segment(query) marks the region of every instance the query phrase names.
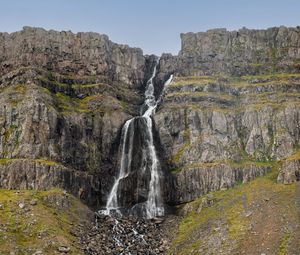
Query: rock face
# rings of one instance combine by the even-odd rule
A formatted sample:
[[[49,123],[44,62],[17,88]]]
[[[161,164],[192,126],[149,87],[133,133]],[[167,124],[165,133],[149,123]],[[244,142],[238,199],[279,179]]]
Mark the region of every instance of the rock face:
[[[244,183],[252,180],[256,177],[264,175],[272,169],[271,165],[259,166],[252,164],[247,165],[233,166],[227,164],[205,165],[198,165],[200,166],[187,167],[181,170],[176,176],[172,176],[172,179],[167,182],[171,184],[171,188],[165,191],[168,195],[168,200],[170,204],[175,204],[188,202],[194,200],[200,196],[208,193],[214,191],[231,188],[238,182]]]
[[[282,160],[279,173],[277,180],[278,182],[286,184],[289,184],[300,180],[300,153],[298,149],[296,152],[283,160]]]
[[[300,82],[300,29],[280,27],[263,30],[242,29],[230,32],[223,29],[210,30],[206,32],[181,34],[182,48],[178,56],[162,54],[155,80],[155,96],[160,94],[163,82],[173,72],[175,76],[173,81],[164,91],[164,96],[153,119],[154,140],[164,174],[163,183],[165,203],[173,204],[184,203],[210,191],[231,187],[237,182],[250,180],[267,172],[277,165],[276,161],[284,160],[278,180],[287,183],[299,179],[299,165],[296,158],[294,163],[287,163],[287,159],[300,147],[300,106],[299,102]],[[112,43],[107,36],[94,33],[79,33],[48,31],[43,29],[26,27],[22,31],[10,34],[0,33],[0,158],[0,188],[33,188],[44,189],[57,186],[70,190],[77,195],[79,191],[85,190],[84,199],[91,204],[104,204],[119,167],[119,146],[122,126],[126,120],[138,115],[144,99],[145,82],[149,77],[155,56],[143,56],[142,50]],[[128,193],[127,200],[132,200],[131,183],[137,180],[134,175],[123,183]],[[137,135],[134,155],[138,158],[142,149]],[[141,161],[135,160],[134,166],[138,172]]]
[[[162,68],[164,73],[169,72],[173,70],[182,75],[207,75],[224,73],[232,75],[258,74],[266,72],[299,72],[300,64],[299,60],[300,58],[300,27],[290,28],[282,26],[280,27],[275,27],[264,30],[258,30],[243,28],[237,31],[228,31],[225,29],[211,29],[206,32],[181,34],[181,50],[178,56],[174,57],[168,54],[162,56]]]
[[[152,57],[143,56],[142,50],[112,43],[107,36],[94,33],[79,33],[48,31],[38,28],[25,27],[22,31],[10,34],[0,33],[0,135],[0,158],[29,159],[46,159],[63,165],[71,171],[69,175],[86,174],[96,181],[100,180],[104,183],[101,187],[103,197],[93,194],[94,201],[104,198],[110,188],[113,181],[110,175],[115,175],[120,130],[125,121],[137,113],[143,101],[144,80],[147,79]],[[79,189],[82,185],[86,188],[91,183],[88,179],[86,184],[72,186],[70,182],[63,184],[65,180],[57,176],[61,173],[53,173],[54,178],[46,177],[48,183],[40,182],[31,188],[47,188],[52,185],[70,188],[76,194],[75,188]],[[25,170],[32,168],[33,173],[40,169],[25,161],[16,168],[22,172],[21,165]],[[14,188],[26,185],[19,180],[14,184]],[[14,175],[10,176],[7,172],[5,178],[10,178],[13,184]],[[4,184],[0,181],[0,187],[13,188]],[[55,166],[51,171],[60,172]],[[100,186],[96,186],[96,192],[100,192]],[[5,167],[6,171],[16,165]],[[30,178],[34,176],[30,174],[27,182],[31,182]],[[88,201],[91,201],[91,192],[89,196]]]
[[[10,189],[35,189],[44,190],[56,187],[68,190],[74,194],[78,195],[82,200],[89,204],[101,203],[101,197],[104,197],[101,193],[101,180],[83,171],[75,171],[55,162],[43,160],[15,159],[2,160],[0,164],[0,178],[1,188]],[[79,190],[82,193],[78,194]]]
[[[163,54],[160,63],[160,78],[163,79],[168,73],[173,72],[176,77],[171,85],[166,89],[163,103],[155,116],[155,120],[165,158],[169,160],[169,168],[172,169],[175,188],[168,188],[173,191],[186,190],[185,194],[180,195],[181,199],[170,199],[184,202],[193,199],[193,194],[202,194],[217,187],[221,188],[221,184],[228,175],[220,168],[211,174],[213,178],[207,180],[205,184],[201,184],[201,178],[205,178],[207,169],[205,165],[212,163],[219,165],[226,164],[234,174],[235,162],[247,162],[253,164],[258,172],[264,173],[266,169],[257,166],[262,163],[273,162],[285,159],[292,155],[299,147],[299,124],[300,46],[300,27],[294,28],[279,27],[265,30],[251,30],[243,28],[237,31],[226,31],[226,29],[214,29],[206,32],[181,34],[182,47],[178,56]],[[278,180],[287,183],[297,180],[299,169],[296,163],[290,162],[282,165]],[[195,165],[201,165],[200,170],[195,170]]]
[[[0,52],[1,60],[0,72],[2,75],[21,67],[36,67],[59,72],[59,73],[87,75],[99,75],[111,81],[115,80],[123,82],[132,86],[139,86],[143,83],[145,67],[145,58],[141,49],[135,48],[131,48],[126,45],[119,45],[111,42],[107,36],[94,33],[82,33],[74,34],[71,32],[59,32],[51,30],[49,31],[39,28],[24,27],[22,31],[10,34],[4,33],[0,33]]]

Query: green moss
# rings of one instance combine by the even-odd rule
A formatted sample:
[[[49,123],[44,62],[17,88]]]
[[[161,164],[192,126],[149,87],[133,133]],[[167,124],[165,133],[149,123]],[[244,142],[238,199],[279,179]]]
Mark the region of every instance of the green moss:
[[[73,84],[71,87],[76,90],[77,89],[93,88],[104,87],[108,85],[102,83],[98,83],[96,84]]]
[[[175,174],[180,172],[181,170],[181,168],[173,168],[169,170],[172,174]]]
[[[203,92],[173,92],[175,93],[170,93],[166,95],[166,98],[179,97],[183,96],[196,97],[202,97],[206,98],[208,97],[223,100],[228,101],[233,99],[233,97],[228,94],[223,93],[219,93]]]
[[[300,74],[282,73],[273,73],[271,74],[253,75],[249,75],[237,77],[227,77],[228,83],[227,81],[228,86],[231,86],[240,88],[247,87],[258,87],[274,85],[276,86],[283,85],[299,85],[300,83]]]
[[[77,84],[76,82],[76,78],[73,77],[63,76],[62,77],[72,83],[63,83],[56,80],[55,79],[53,76],[49,77],[51,76],[46,77],[42,76],[38,78],[38,80],[46,84],[50,84],[53,88],[57,88],[58,90],[63,91],[69,88],[69,89],[80,90],[78,89],[93,88],[102,87],[107,86],[107,84],[101,83],[93,83],[91,82],[95,82],[96,78],[97,77],[84,77],[85,81],[90,82],[92,83]]]
[[[82,103],[83,100],[82,100],[75,98],[70,97],[63,93],[59,92],[55,94],[55,96],[59,103],[58,104],[60,108],[61,108],[63,112],[74,112],[83,113],[90,112],[88,108],[87,109],[86,104]]]
[[[9,127],[9,128],[5,130],[4,135],[4,139],[5,143],[7,142],[13,133],[16,128],[17,130],[17,126],[16,125],[12,125],[10,126]]]
[[[172,82],[170,85],[173,86],[181,86],[195,84],[199,85],[203,85],[212,83],[216,82],[216,77],[210,76],[186,76],[184,77],[176,77]]]
[[[253,201],[257,201],[258,198],[264,197],[267,191],[272,191],[276,197],[282,202],[281,206],[285,209],[286,204],[289,204],[295,192],[295,184],[287,187],[282,184],[277,184],[276,179],[278,172],[274,170],[263,177],[259,177],[249,183],[238,185],[231,189],[222,191],[213,192],[214,203],[211,206],[203,208],[199,213],[198,209],[207,195],[200,197],[194,201],[186,204],[191,210],[180,222],[177,234],[172,243],[169,255],[173,254],[176,250],[176,254],[196,254],[201,245],[201,239],[206,236],[213,235],[215,227],[218,227],[217,222],[221,222],[227,231],[227,238],[232,241],[237,248],[241,242],[247,238],[248,231],[250,224],[249,218],[247,216],[248,208],[252,205]],[[284,236],[280,246],[282,251],[286,250],[288,236]],[[291,214],[296,214],[290,218],[297,217],[297,210],[291,210]],[[205,236],[201,236],[201,230],[205,232]]]
[[[300,150],[297,150],[295,153],[290,156],[285,159],[289,161],[296,160],[300,160]]]
[[[11,86],[3,90],[5,91],[3,92],[7,92],[7,102],[13,106],[15,107],[21,102],[22,102],[27,91],[27,89],[26,85],[20,84],[12,86]]]
[[[34,161],[41,164],[51,166],[59,165],[59,163],[54,161],[50,161],[46,159],[35,159]]]
[[[287,250],[288,242],[290,238],[290,235],[287,229],[284,231],[286,232],[282,239],[281,239],[279,248],[278,255],[285,255],[287,254]]]
[[[80,99],[71,97],[63,93],[57,92],[55,96],[58,102],[58,105],[61,109],[63,113],[92,113],[98,112],[102,114],[109,113],[113,111],[124,109],[124,107],[128,107],[128,103],[118,100],[111,96],[102,94],[98,94],[90,96]]]
[[[228,113],[232,113],[235,109],[231,108],[222,108],[222,106],[215,105],[211,106],[202,106],[197,103],[192,103],[188,102],[190,103],[179,104],[169,103],[162,109],[162,111],[177,110],[185,109],[186,110],[193,110],[193,111],[209,113],[214,112]]]
[[[250,63],[249,65],[252,67],[261,67],[264,65],[261,63]]]
[[[42,164],[50,166],[60,165],[60,163],[58,162],[53,161],[45,159],[36,159],[20,158],[0,158],[0,165],[5,165],[15,161],[26,160]]]
[[[45,83],[50,84],[52,85],[50,86],[56,87],[61,89],[65,89],[69,87],[70,87],[70,85],[65,83],[62,83],[52,79],[52,76],[51,79],[50,79],[46,77],[39,77],[38,80]]]
[[[19,85],[14,86],[14,88],[15,92],[16,92],[23,95],[25,94],[27,90],[26,85],[19,84]]]
[[[11,160],[12,159],[4,158],[0,158],[0,165],[4,165],[8,164]]]
[[[59,208],[53,199],[46,198],[55,197],[59,198],[65,196],[61,190],[57,189],[53,189],[48,191],[37,191],[21,190],[17,191],[11,190],[0,190],[0,202],[5,208],[1,210],[0,217],[1,226],[5,226],[5,231],[0,233],[0,254],[9,254],[10,251],[18,250],[18,254],[27,254],[30,250],[43,249],[43,254],[55,254],[57,247],[64,244],[72,248],[70,254],[83,254],[73,243],[77,240],[70,233],[71,223],[75,225],[80,224],[86,217],[85,212],[87,211],[81,203],[70,195],[63,199],[68,201],[66,208]],[[20,209],[17,204],[22,200],[30,211],[26,213],[19,213]],[[34,206],[30,206],[30,202],[34,198],[38,203]]]
[[[188,164],[184,166],[185,169],[202,168],[210,168],[218,166],[225,164],[230,166],[234,168],[242,168],[253,165],[259,167],[270,167],[274,169],[277,169],[279,165],[278,161],[257,161],[246,159],[242,159],[244,160],[237,161],[227,160],[223,160],[211,162],[204,162],[194,163]]]

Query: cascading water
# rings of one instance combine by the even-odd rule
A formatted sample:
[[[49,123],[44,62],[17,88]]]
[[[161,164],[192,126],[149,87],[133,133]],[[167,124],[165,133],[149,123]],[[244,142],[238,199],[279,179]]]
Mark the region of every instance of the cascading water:
[[[121,145],[122,143],[122,149],[121,162],[119,174],[116,180],[115,181],[107,200],[106,209],[107,213],[109,214],[111,210],[116,210],[117,212],[119,207],[118,204],[118,189],[120,180],[125,179],[128,174],[128,170],[130,169],[132,156],[131,158],[132,153],[133,137],[129,137],[128,134],[128,130],[134,118],[133,118],[126,121],[122,129],[122,140]],[[128,152],[126,146],[129,141]]]
[[[131,174],[131,170],[133,154],[135,121],[142,120],[146,128],[140,132],[144,132],[143,139],[147,141],[142,142],[145,146],[143,153],[143,160],[147,161],[143,163],[142,172],[146,171],[146,167],[150,172],[150,177],[147,198],[147,200],[143,203],[135,205],[133,208],[140,207],[141,214],[149,219],[159,217],[164,215],[164,208],[161,196],[160,183],[160,171],[159,160],[155,149],[152,128],[153,125],[151,116],[155,113],[157,105],[161,100],[161,94],[158,98],[158,100],[155,99],[153,81],[156,75],[157,66],[160,60],[157,60],[151,76],[146,85],[144,107],[140,117],[135,117],[126,121],[122,129],[121,146],[121,155],[120,170],[118,176],[115,181],[107,200],[106,209],[105,213],[110,215],[113,210],[121,214],[119,209],[121,208],[120,201],[122,198],[119,190],[121,182]],[[171,75],[169,79],[165,82],[164,87],[168,85],[171,81],[173,76]],[[131,132],[128,131],[132,128]]]

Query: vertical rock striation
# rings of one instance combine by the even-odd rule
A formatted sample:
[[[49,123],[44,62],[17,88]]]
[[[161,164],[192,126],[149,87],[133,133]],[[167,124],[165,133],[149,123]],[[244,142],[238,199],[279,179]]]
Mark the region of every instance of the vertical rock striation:
[[[277,27],[264,30],[242,29],[235,31],[215,29],[206,32],[181,34],[182,48],[178,55],[163,54],[158,65],[154,91],[155,99],[162,91],[164,96],[158,99],[157,111],[152,120],[153,142],[165,176],[162,195],[167,203],[176,204],[191,201],[197,196],[213,190],[232,187],[236,182],[249,180],[264,173],[277,166],[277,160],[282,162],[278,181],[288,183],[299,180],[298,149],[300,145],[299,101],[300,81],[300,28]],[[86,190],[84,198],[90,203],[98,202],[103,206],[113,183],[113,177],[117,175],[122,127],[127,120],[139,115],[144,101],[146,81],[150,78],[155,56],[144,56],[142,50],[112,43],[107,36],[94,33],[80,33],[49,31],[39,28],[25,27],[22,31],[11,33],[0,33],[0,162],[0,187],[9,188],[23,187],[44,189],[53,186],[66,187],[76,194],[80,188]],[[140,173],[148,159],[140,160],[143,156],[142,149],[146,149],[145,138],[149,124],[144,117],[137,117],[132,126],[128,131],[132,137],[133,149],[131,166],[134,170],[129,177],[119,182],[124,196],[122,203],[128,205],[147,201],[149,176],[142,179]],[[164,90],[162,85],[170,74],[174,74],[174,81]]]

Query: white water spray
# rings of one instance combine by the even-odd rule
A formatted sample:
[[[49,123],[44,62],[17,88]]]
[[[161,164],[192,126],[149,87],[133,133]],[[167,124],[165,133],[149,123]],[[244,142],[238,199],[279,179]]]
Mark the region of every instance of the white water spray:
[[[135,119],[133,118],[126,121],[122,129],[122,141],[121,162],[119,174],[116,180],[115,181],[111,191],[108,197],[106,207],[106,213],[109,214],[111,210],[115,210],[118,212],[119,207],[118,204],[118,190],[119,184],[122,179],[126,178],[128,174],[128,170],[130,169],[132,156],[132,151],[133,135],[130,137],[128,137],[128,130],[132,121]],[[127,140],[129,140],[129,149],[127,154],[126,152],[126,148]]]

